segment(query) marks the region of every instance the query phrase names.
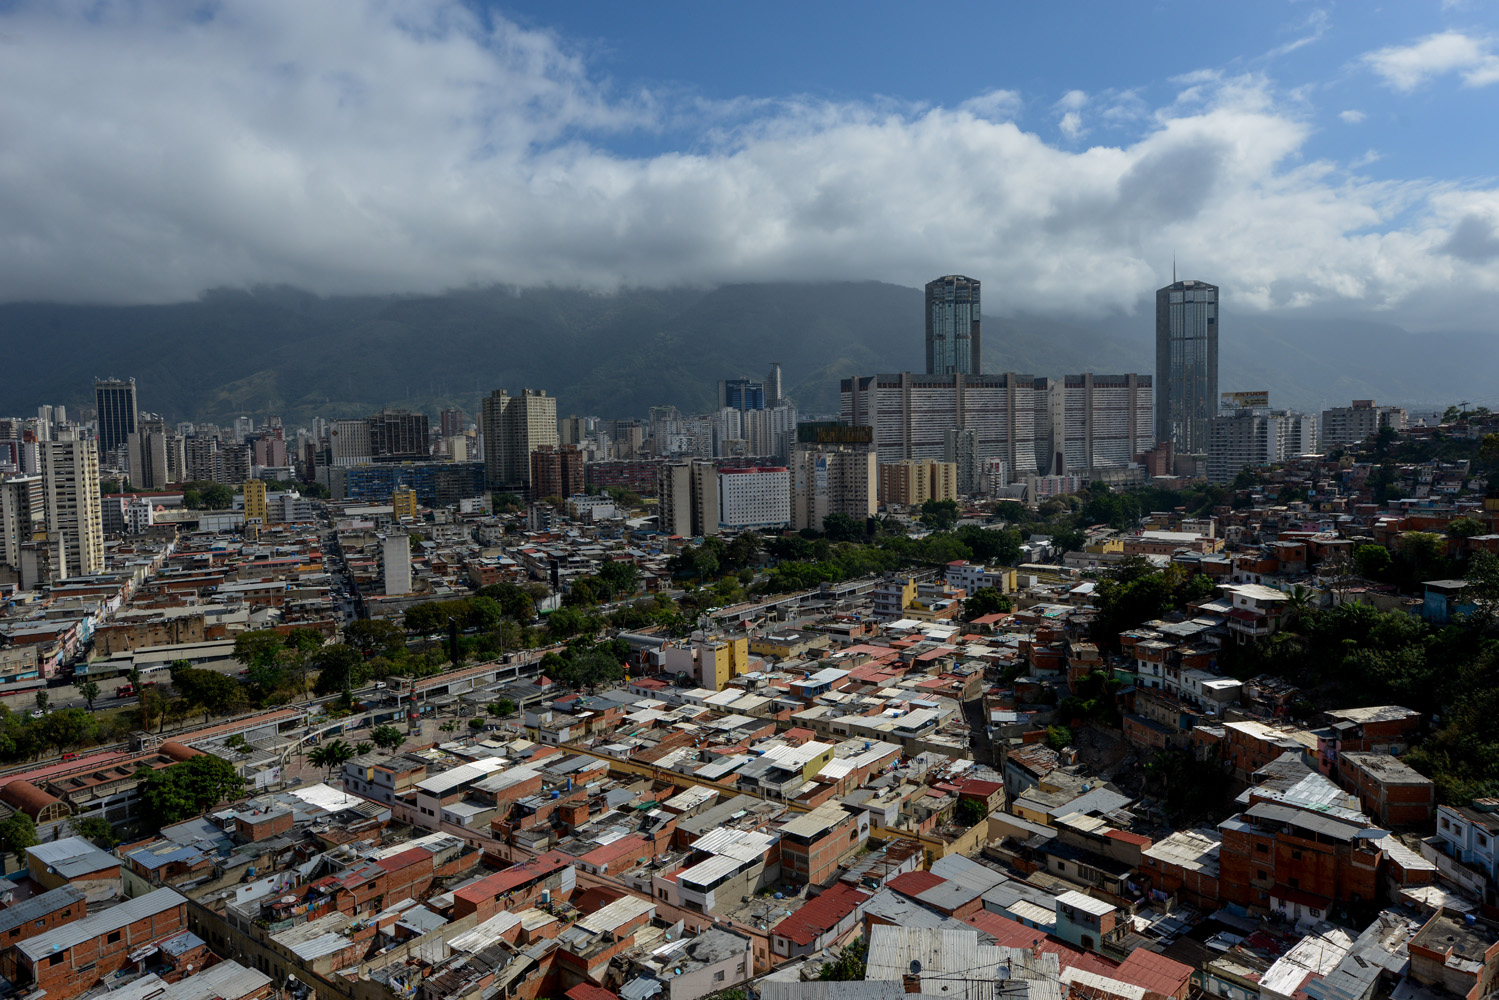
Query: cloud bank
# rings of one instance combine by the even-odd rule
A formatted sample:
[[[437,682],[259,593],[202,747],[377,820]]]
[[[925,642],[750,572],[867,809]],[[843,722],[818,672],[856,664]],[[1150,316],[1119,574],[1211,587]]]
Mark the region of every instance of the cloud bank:
[[[667,92],[618,92],[557,39],[448,2],[364,4],[345,0],[226,0],[188,18],[147,5],[20,5],[0,19],[0,300],[175,301],[216,286],[286,283],[325,293],[428,291],[475,283],[550,284],[594,288],[791,279],[878,279],[913,285],[954,270],[985,278],[993,309],[1088,313],[1132,308],[1169,273],[1173,254],[1187,273],[1223,284],[1239,309],[1315,307],[1429,310],[1451,288],[1479,315],[1499,287],[1499,192],[1423,182],[1392,184],[1361,178],[1353,165],[1304,160],[1311,124],[1263,78],[1193,74],[1169,106],[1149,109],[1134,92],[1112,96],[1106,108],[1079,91],[1038,109],[1038,124],[1062,143],[1021,127],[1022,95],[996,89],[951,108],[781,100],[718,104]],[[1130,144],[1081,148],[1090,109],[1136,132]],[[684,148],[644,156],[614,152],[625,138],[681,135],[698,137]],[[1400,81],[1425,78],[1392,56],[1370,64]]]

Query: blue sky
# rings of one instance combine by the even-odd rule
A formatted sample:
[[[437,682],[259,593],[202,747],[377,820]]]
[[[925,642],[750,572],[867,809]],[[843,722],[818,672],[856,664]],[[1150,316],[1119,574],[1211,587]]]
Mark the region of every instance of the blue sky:
[[[284,282],[324,293],[427,291],[479,283],[610,288],[790,279],[876,279],[913,285],[954,270],[982,277],[1002,310],[1090,314],[1137,313],[1177,256],[1190,274],[1220,283],[1236,309],[1375,316],[1417,327],[1487,328],[1499,302],[1499,16],[1493,3],[961,4],[490,3],[461,0],[222,0],[201,4],[0,1],[0,300],[172,301],[215,287]]]

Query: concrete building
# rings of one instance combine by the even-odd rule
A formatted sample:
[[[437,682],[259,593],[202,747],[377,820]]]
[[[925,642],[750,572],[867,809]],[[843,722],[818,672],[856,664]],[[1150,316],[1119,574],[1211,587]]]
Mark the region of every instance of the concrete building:
[[[335,467],[347,467],[369,463],[372,459],[372,453],[369,423],[364,420],[341,419],[332,421],[328,434],[331,464]]]
[[[554,496],[565,498],[583,493],[585,488],[584,453],[575,445],[543,445],[531,452],[530,459],[531,470],[530,475],[532,494],[534,498]]]
[[[391,498],[393,518],[398,521],[405,519],[417,519],[419,515],[418,508],[418,493],[410,487],[402,486],[394,491]]]
[[[824,519],[831,514],[841,514],[863,522],[877,513],[877,463],[874,451],[868,446],[803,444],[793,447],[789,466],[791,528],[798,530],[809,528],[822,531]]]
[[[47,515],[47,531],[61,533],[64,549],[65,575],[90,575],[104,570],[104,542],[101,501],[99,486],[99,455],[93,439],[78,439],[71,430],[63,429],[58,432],[58,439],[41,444],[44,498]]]
[[[1155,438],[1157,442],[1171,441],[1178,455],[1202,454],[1208,451],[1209,425],[1218,410],[1219,287],[1196,280],[1183,280],[1159,289],[1156,296],[1156,360],[1155,379],[1156,405]]]
[[[918,506],[929,500],[955,500],[959,495],[957,466],[953,463],[930,460],[904,460],[879,465],[879,502]]]
[[[781,465],[743,468],[726,468],[718,472],[718,530],[725,531],[787,527],[791,521],[789,470]]]
[[[1329,408],[1322,411],[1320,430],[1322,448],[1341,447],[1361,443],[1376,435],[1383,428],[1388,427],[1396,431],[1404,431],[1408,424],[1408,414],[1404,409],[1390,406],[1379,407],[1374,400],[1353,400],[1350,406]]]
[[[1242,408],[1213,418],[1209,423],[1207,443],[1207,474],[1210,481],[1220,483],[1230,482],[1244,469],[1276,464],[1300,455],[1312,453],[1316,445],[1316,423],[1314,417],[1296,411]]]
[[[1036,390],[1045,400],[1037,403],[1037,435],[1038,469],[1042,474],[1096,476],[1103,470],[1124,469],[1154,445],[1154,380],[1147,374],[1102,375],[1087,373],[1052,379],[1037,379]]]
[[[150,491],[164,490],[170,481],[168,465],[168,433],[163,419],[153,414],[139,418],[138,429],[127,438],[129,475],[132,485],[138,489]]]
[[[1012,374],[992,375],[896,373],[857,377],[841,380],[841,420],[847,424],[872,427],[874,445],[881,463],[915,459],[945,460],[949,429],[966,428],[976,431],[976,449],[981,468],[986,460],[997,458],[1005,462],[1008,476],[1013,479],[1036,473],[1036,406],[1035,377]]]
[[[925,287],[925,353],[927,374],[962,374],[977,375],[981,373],[981,284],[978,280],[959,275],[948,275],[929,282]]]
[[[381,537],[381,547],[384,582],[384,595],[395,596],[411,593],[412,585],[410,549],[411,544],[410,537],[404,533],[397,533]]]
[[[520,395],[511,397],[506,390],[498,389],[482,400],[480,427],[482,433],[486,482],[492,488],[531,491],[531,453],[544,446],[556,448],[559,444],[555,398],[548,396],[544,390],[523,389]]]
[[[694,460],[686,462],[671,462],[660,465],[657,491],[659,528],[666,534],[687,537],[717,534],[719,529],[718,471],[710,460]]]
[[[21,563],[21,544],[33,540],[37,532],[46,530],[45,492],[42,477],[38,475],[19,475],[0,479],[0,563],[19,574]]]
[[[402,409],[387,409],[366,418],[369,433],[370,455],[374,461],[407,461],[424,459],[430,456],[429,419],[425,413],[417,413]]]
[[[267,523],[268,517],[267,488],[265,482],[255,479],[250,479],[243,484],[244,515],[247,524],[256,521],[262,524]]]

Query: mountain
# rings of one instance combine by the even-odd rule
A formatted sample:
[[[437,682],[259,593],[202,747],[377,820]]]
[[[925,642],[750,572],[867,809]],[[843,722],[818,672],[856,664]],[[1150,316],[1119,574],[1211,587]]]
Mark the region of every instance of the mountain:
[[[762,375],[770,362],[781,362],[786,393],[810,413],[837,409],[837,379],[853,374],[919,369],[922,362],[922,291],[873,282],[733,285],[715,288],[635,289],[607,295],[564,289],[473,288],[432,295],[322,297],[291,288],[209,292],[194,302],[151,306],[0,305],[0,413],[25,414],[44,402],[90,407],[93,377],[136,377],[141,407],[176,420],[227,421],[240,414],[279,414],[292,425],[314,416],[357,416],[390,405],[435,411],[455,404],[473,415],[480,397],[494,388],[544,388],[558,398],[559,414],[643,415],[651,405],[671,403],[689,412],[711,407],[718,378]],[[1357,320],[1317,321],[1298,316],[1224,314],[1220,384],[1224,390],[1269,389],[1274,405],[1318,408],[1360,398],[1432,408],[1463,398],[1488,399],[1489,372],[1499,370],[1499,338],[1477,333],[1415,334],[1394,326]],[[1153,371],[1153,322],[1143,313],[1094,321],[990,315],[984,319],[985,370],[1046,374]]]

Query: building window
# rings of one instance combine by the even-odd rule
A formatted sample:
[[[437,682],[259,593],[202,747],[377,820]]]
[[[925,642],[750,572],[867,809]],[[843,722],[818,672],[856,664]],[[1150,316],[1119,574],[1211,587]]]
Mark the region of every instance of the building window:
[[[1269,851],[1268,845],[1263,843],[1256,843],[1256,851],[1260,853],[1268,853]]]
[[[1299,879],[1294,877],[1288,879],[1288,884],[1290,888],[1294,889],[1299,888]]]
[[[1266,872],[1262,870],[1256,870],[1256,879],[1261,880],[1265,880],[1267,876]]]
[[[63,952],[49,956],[47,965],[50,967],[60,964],[64,957]]]
[[[724,971],[721,970],[714,973],[713,980],[714,983],[724,982],[726,976]]]
[[[1293,860],[1301,860],[1303,855],[1301,850],[1292,850],[1291,856]]]
[[[1445,818],[1441,818],[1440,825],[1443,830],[1450,830],[1450,822]]]
[[[112,944],[117,943],[121,940],[122,932],[120,931],[109,932],[107,936],[107,943]]]

